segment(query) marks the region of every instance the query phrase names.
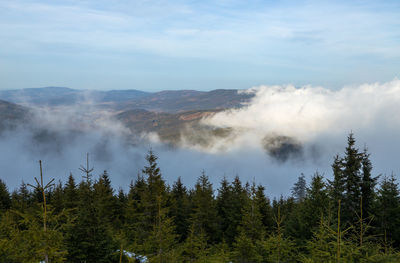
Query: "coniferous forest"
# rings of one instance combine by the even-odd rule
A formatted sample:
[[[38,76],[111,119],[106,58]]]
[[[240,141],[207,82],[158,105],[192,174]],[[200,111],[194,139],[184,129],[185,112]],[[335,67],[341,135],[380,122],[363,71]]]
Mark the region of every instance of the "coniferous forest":
[[[269,199],[267,189],[252,182],[242,182],[238,176],[232,182],[224,178],[218,186],[212,185],[204,171],[192,189],[186,187],[179,178],[171,185],[167,184],[157,163],[157,155],[150,150],[146,158],[147,164],[131,183],[128,192],[112,189],[111,182],[112,175],[105,171],[99,176],[93,174],[93,170],[89,163],[81,167],[82,179],[78,181],[71,175],[66,183],[56,182],[49,178],[37,176],[34,184],[23,184],[11,193],[4,181],[0,181],[0,262],[162,262],[400,262],[400,198],[398,185],[394,176],[373,175],[369,151],[358,149],[353,134],[347,137],[347,145],[343,152],[333,158],[331,174],[327,178],[316,172],[308,183],[302,174],[294,184],[291,196]]]

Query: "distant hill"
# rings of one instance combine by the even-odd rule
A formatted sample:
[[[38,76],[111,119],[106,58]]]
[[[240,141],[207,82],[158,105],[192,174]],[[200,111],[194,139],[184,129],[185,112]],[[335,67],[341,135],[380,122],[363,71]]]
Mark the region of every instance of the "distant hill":
[[[6,101],[0,100],[0,133],[5,129],[13,128],[20,124],[21,124],[27,120],[29,116],[29,110],[26,108],[22,106],[11,103]]]
[[[229,129],[213,128],[198,124],[203,118],[210,117],[221,110],[199,110],[187,111],[178,113],[152,112],[141,109],[136,109],[123,112],[117,115],[116,118],[123,122],[125,126],[129,128],[133,134],[139,135],[143,133],[147,133],[152,132],[156,133],[163,142],[168,143],[172,145],[176,145],[182,142],[182,136],[192,144],[200,144],[204,146],[210,143],[209,137],[224,137],[230,134],[231,130]]]
[[[7,127],[14,127],[22,122],[39,131],[45,131],[47,127],[42,127],[40,123],[32,123],[27,117],[30,113],[29,108],[35,106],[47,106],[56,110],[64,109],[57,106],[71,106],[82,103],[89,103],[94,106],[89,109],[101,114],[101,110],[106,109],[112,112],[115,118],[129,128],[133,136],[151,133],[156,133],[162,141],[174,145],[181,143],[183,137],[186,143],[206,145],[210,142],[210,137],[223,137],[229,135],[231,130],[208,127],[200,124],[201,120],[225,109],[241,107],[246,102],[250,100],[253,95],[240,93],[236,90],[215,90],[206,92],[191,90],[173,90],[150,93],[137,90],[86,91],[60,87],[47,87],[0,91],[0,98],[11,102],[0,101],[0,131]]]
[[[253,96],[248,94],[238,94],[237,90],[215,90],[207,92],[193,91],[187,91],[184,90],[180,91],[164,91],[155,93],[137,100],[128,101],[117,106],[118,109],[125,110],[136,108],[145,109],[151,111],[168,112],[172,113],[195,110],[223,109],[240,107],[243,103],[248,101]]]
[[[89,101],[97,103],[108,102],[118,102],[131,100],[140,98],[149,94],[146,92],[135,90],[122,90],[100,91],[77,90],[63,87],[45,87],[43,88],[31,88],[15,90],[6,90],[0,91],[0,99],[1,99],[15,103],[19,103],[39,105],[57,106],[62,105],[69,105],[85,101]]]
[[[109,91],[83,90],[78,90],[61,87],[46,87],[44,88],[33,88],[17,90],[8,90],[0,91],[0,99],[6,100],[14,103],[50,106],[72,105],[78,103],[89,102],[101,107],[121,111],[136,109],[143,109],[151,111],[175,113],[184,111],[197,110],[222,109],[240,107],[242,103],[247,101],[253,96],[249,94],[240,94],[235,90],[215,90],[207,92],[190,90],[170,90],[152,93],[136,90],[113,90]]]

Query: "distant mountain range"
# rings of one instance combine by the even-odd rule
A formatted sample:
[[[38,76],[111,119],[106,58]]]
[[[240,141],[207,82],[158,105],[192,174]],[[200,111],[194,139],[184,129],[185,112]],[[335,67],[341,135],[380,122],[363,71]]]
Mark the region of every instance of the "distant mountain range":
[[[157,133],[162,141],[172,144],[178,144],[181,139],[181,135],[185,134],[185,139],[195,144],[207,144],[207,139],[210,135],[220,137],[230,134],[230,129],[215,129],[198,124],[200,120],[225,109],[242,107],[244,103],[249,101],[253,95],[244,93],[240,93],[236,90],[215,90],[206,92],[190,90],[184,90],[153,92],[147,92],[135,90],[90,91],[86,90],[78,90],[60,87],[46,87],[44,88],[33,88],[17,90],[6,90],[0,91],[0,128],[13,127],[20,123],[29,123],[30,107],[41,106],[46,106],[50,108],[66,107],[88,103],[95,106],[94,108],[101,110],[106,109],[114,114],[114,118],[120,121],[131,130],[132,134],[139,134],[152,132]]]
[[[86,90],[79,90],[61,87],[46,87],[44,88],[32,88],[16,90],[6,90],[0,91],[0,99],[18,104],[31,105],[53,106],[70,105],[81,103],[92,103],[100,107],[122,111],[137,109],[142,109],[151,111],[175,113],[185,111],[198,110],[221,109],[241,107],[242,103],[247,101],[253,96],[250,94],[238,93],[238,90],[214,90],[206,92],[202,91],[186,90],[171,90],[156,92],[147,92],[136,90],[114,90],[108,91]]]

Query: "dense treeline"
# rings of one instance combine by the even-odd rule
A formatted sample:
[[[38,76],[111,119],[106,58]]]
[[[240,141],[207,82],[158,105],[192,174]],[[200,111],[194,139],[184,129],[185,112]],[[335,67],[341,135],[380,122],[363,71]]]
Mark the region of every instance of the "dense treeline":
[[[132,182],[127,193],[120,190],[116,193],[111,186],[110,177],[106,171],[97,178],[93,176],[89,163],[81,169],[85,175],[78,184],[71,175],[66,183],[47,184],[38,179],[36,185],[29,186],[23,183],[18,190],[11,193],[0,179],[0,262],[117,262],[137,262],[147,260],[151,262],[400,262],[400,256],[397,252],[400,246],[400,202],[399,189],[394,176],[380,177],[371,175],[372,167],[367,149],[360,151],[355,145],[354,137],[350,133],[344,155],[335,157],[332,166],[332,180],[326,180],[320,173],[315,173],[308,185],[303,174],[294,185],[291,197],[268,200],[265,187],[251,183],[242,183],[238,176],[231,182],[225,179],[220,182],[219,189],[215,189],[203,171],[193,189],[186,188],[179,179],[170,187],[163,179],[154,153],[150,150],[146,158],[147,164]]]

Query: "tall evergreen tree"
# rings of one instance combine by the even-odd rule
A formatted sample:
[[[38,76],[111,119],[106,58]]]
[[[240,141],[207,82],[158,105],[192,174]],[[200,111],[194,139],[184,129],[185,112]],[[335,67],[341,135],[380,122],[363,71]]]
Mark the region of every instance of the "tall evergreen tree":
[[[232,187],[225,176],[221,182],[216,200],[217,213],[220,220],[220,224],[219,227],[222,234],[224,240],[228,241],[228,244],[232,244],[237,231],[238,223],[235,217],[235,213],[234,204],[235,201],[233,197],[233,192]]]
[[[312,237],[312,233],[319,227],[320,219],[328,215],[329,203],[328,191],[325,184],[323,180],[323,176],[316,172],[312,178],[310,187],[307,188],[307,193],[304,202],[301,206],[300,213],[298,217],[297,217],[301,226],[300,226],[297,234],[301,234],[297,236],[302,240],[308,240]]]
[[[298,178],[298,180],[294,185],[292,189],[292,195],[294,199],[298,202],[299,202],[303,201],[306,195],[306,182],[304,174],[301,174]]]
[[[378,215],[378,234],[382,237],[385,248],[389,247],[392,243],[398,248],[400,244],[400,195],[397,182],[393,174],[390,178],[385,177],[381,183],[380,188],[378,194],[378,203],[377,207]]]
[[[78,202],[78,195],[77,186],[75,182],[75,180],[72,174],[70,174],[68,178],[68,180],[64,187],[63,191],[64,193],[64,200],[65,208],[70,209],[76,209]]]
[[[176,232],[179,237],[179,241],[183,241],[187,238],[189,224],[190,214],[190,204],[187,189],[183,184],[179,176],[177,180],[173,185],[171,193],[171,201],[170,214],[173,219],[174,223],[176,227]]]
[[[10,194],[8,190],[6,185],[2,179],[0,179],[0,218],[1,220],[1,216],[6,210],[10,209],[11,205],[11,199]]]
[[[204,171],[203,171],[201,176],[198,179],[194,191],[192,199],[193,205],[193,212],[191,218],[191,222],[194,226],[194,230],[196,234],[204,232],[206,236],[208,241],[212,243],[216,242],[219,236],[218,229],[218,225],[215,219],[217,218],[216,204],[215,203],[212,185],[209,180]]]
[[[114,222],[116,222],[116,217],[118,216],[117,205],[117,199],[114,195],[114,191],[111,185],[111,182],[107,171],[104,171],[100,176],[93,186],[94,196],[96,208],[98,215],[101,219],[104,224],[106,224],[108,229],[115,229],[118,227],[113,225]]]
[[[144,214],[146,218],[148,224],[146,229],[151,230],[154,225],[156,221],[158,211],[157,202],[160,197],[161,206],[165,207],[167,200],[167,195],[165,182],[162,177],[160,170],[157,163],[157,157],[151,149],[150,149],[146,157],[147,164],[142,171],[145,178],[147,184],[147,188],[143,194]]]
[[[273,214],[271,205],[269,200],[265,195],[265,187],[261,185],[258,185],[256,190],[255,197],[256,203],[262,218],[263,227],[268,233],[272,232],[273,226],[274,225],[273,220]]]
[[[59,181],[48,194],[47,201],[49,205],[51,205],[54,210],[54,211],[56,214],[61,213],[65,206],[64,201],[63,191],[63,187],[61,181]]]
[[[176,262],[178,256],[174,251],[176,243],[177,237],[175,233],[175,228],[173,220],[168,215],[168,208],[161,206],[161,195],[157,199],[157,207],[156,220],[154,226],[147,239],[144,246],[144,250],[149,258],[151,262],[164,263],[172,262]]]
[[[362,162],[363,157],[355,145],[355,141],[353,133],[350,133],[348,137],[348,142],[343,159],[343,172],[345,180],[345,195],[342,201],[343,219],[345,224],[351,225],[358,221],[357,214],[360,209],[361,188],[362,178],[361,170],[362,166],[361,162]]]
[[[362,210],[365,217],[372,216],[373,211],[374,202],[376,198],[375,189],[376,184],[379,177],[373,177],[371,173],[372,169],[372,164],[370,160],[370,155],[367,151],[367,148],[365,148],[363,153],[361,162],[362,168],[361,194],[362,200]]]
[[[23,212],[27,209],[33,204],[30,191],[28,190],[27,185],[23,182],[22,182],[18,190],[13,192],[12,194],[11,203],[11,207],[16,210]]]
[[[332,202],[334,204],[335,210],[337,210],[337,206],[336,206],[339,200],[343,200],[344,199],[345,187],[345,179],[342,168],[343,166],[343,161],[338,154],[334,157],[334,161],[332,165],[333,175],[333,179],[332,181],[328,181],[329,183],[329,191]]]
[[[106,221],[100,217],[98,212],[94,190],[91,178],[91,170],[87,163],[87,167],[83,169],[85,173],[84,179],[79,186],[77,198],[78,198],[76,220],[74,224],[67,229],[66,238],[68,250],[67,261],[76,262],[109,262],[112,254],[116,249],[113,243],[109,232],[108,231]]]
[[[127,205],[125,215],[125,224],[124,231],[129,243],[138,244],[142,244],[147,236],[150,230],[144,213],[145,205],[145,198],[144,196],[147,190],[147,184],[143,176],[138,174],[135,182],[131,182],[129,191],[127,199]]]

